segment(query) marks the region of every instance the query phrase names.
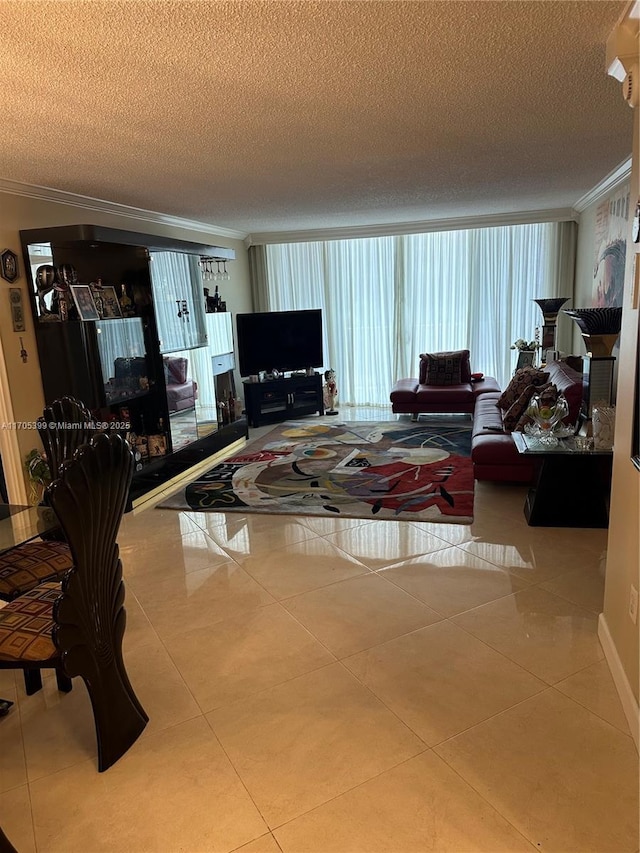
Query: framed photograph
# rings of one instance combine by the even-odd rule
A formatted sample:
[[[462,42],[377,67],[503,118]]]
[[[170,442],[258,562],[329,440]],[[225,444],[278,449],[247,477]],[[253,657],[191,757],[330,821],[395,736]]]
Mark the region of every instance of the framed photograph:
[[[95,320],[99,320],[100,316],[95,303],[91,289],[89,285],[71,285],[70,288],[80,319],[84,321]]]
[[[536,352],[533,350],[519,350],[518,355],[516,369],[517,370],[524,367],[530,366],[534,366],[535,362]]]
[[[18,262],[17,255],[9,249],[5,249],[0,254],[0,276],[10,283],[15,282],[19,276]]]
[[[20,288],[12,288],[9,289],[10,304],[13,328],[13,332],[25,332],[25,323],[22,298],[22,292]]]
[[[103,286],[102,289],[101,294],[103,302],[103,319],[114,319],[123,317],[122,310],[116,292],[115,287],[111,286]]]
[[[150,457],[161,456],[166,455],[167,450],[166,439],[164,435],[158,434],[160,435],[152,435],[148,436],[148,451]]]

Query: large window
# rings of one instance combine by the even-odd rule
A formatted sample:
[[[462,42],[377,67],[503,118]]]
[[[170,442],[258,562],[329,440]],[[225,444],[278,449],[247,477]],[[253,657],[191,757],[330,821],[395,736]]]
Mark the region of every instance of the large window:
[[[509,346],[518,338],[532,339],[542,317],[534,298],[572,295],[575,242],[574,222],[534,224],[378,238],[271,245],[265,247],[267,275],[259,298],[265,310],[323,308],[325,343],[325,367],[332,367],[337,374],[341,405],[389,405],[389,391],[396,378],[417,376],[420,352],[470,348],[472,369],[496,377],[504,387],[514,369],[514,355]]]

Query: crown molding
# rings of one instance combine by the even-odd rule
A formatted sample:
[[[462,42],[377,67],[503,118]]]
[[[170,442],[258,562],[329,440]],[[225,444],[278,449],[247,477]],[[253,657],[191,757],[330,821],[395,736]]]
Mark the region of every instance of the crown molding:
[[[117,215],[147,222],[201,232],[216,237],[224,237],[240,240],[247,238],[247,233],[227,228],[214,226],[210,223],[187,219],[166,214],[85,196],[61,190],[18,182],[13,180],[0,178],[0,192],[45,201],[68,205],[86,210]]]
[[[598,184],[587,193],[580,198],[574,205],[574,210],[580,215],[584,210],[616,189],[627,180],[629,180],[631,175],[632,158],[630,157],[623,161]]]
[[[392,223],[362,226],[354,226],[320,229],[257,233],[248,235],[244,240],[245,246],[301,242],[321,242],[331,240],[353,239],[460,230],[557,221],[577,221],[578,217],[574,208],[564,208],[499,214],[478,215],[401,223]]]

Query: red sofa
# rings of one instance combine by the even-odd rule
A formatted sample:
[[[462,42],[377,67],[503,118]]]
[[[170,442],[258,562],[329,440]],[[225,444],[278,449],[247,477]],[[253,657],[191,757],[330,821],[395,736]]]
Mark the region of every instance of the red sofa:
[[[487,393],[493,392],[499,395],[500,389],[495,379],[489,376],[479,381],[472,381],[469,350],[462,350],[454,353],[437,353],[434,357],[451,355],[460,357],[460,382],[455,384],[428,384],[428,360],[430,356],[426,354],[420,356],[419,378],[409,378],[399,379],[392,388],[390,395],[393,413],[415,415],[414,420],[419,414],[442,413],[466,413],[473,414],[477,398]]]
[[[496,391],[477,398],[473,420],[472,451],[471,455],[475,479],[482,480],[529,484],[533,482],[535,472],[534,463],[531,458],[518,453],[510,432],[505,431],[503,425],[503,411],[496,405],[501,392]],[[565,362],[550,362],[544,369],[549,375],[549,379],[566,398],[569,408],[567,423],[576,423],[579,417],[583,394],[582,374],[573,369]]]

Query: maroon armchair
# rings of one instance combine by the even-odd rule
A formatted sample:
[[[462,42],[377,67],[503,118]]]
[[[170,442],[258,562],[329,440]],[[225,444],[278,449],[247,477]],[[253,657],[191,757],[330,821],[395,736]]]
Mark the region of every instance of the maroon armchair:
[[[173,413],[193,408],[197,397],[197,385],[195,381],[187,378],[188,368],[188,359],[181,357],[164,356],[164,363],[165,379],[169,412]]]

